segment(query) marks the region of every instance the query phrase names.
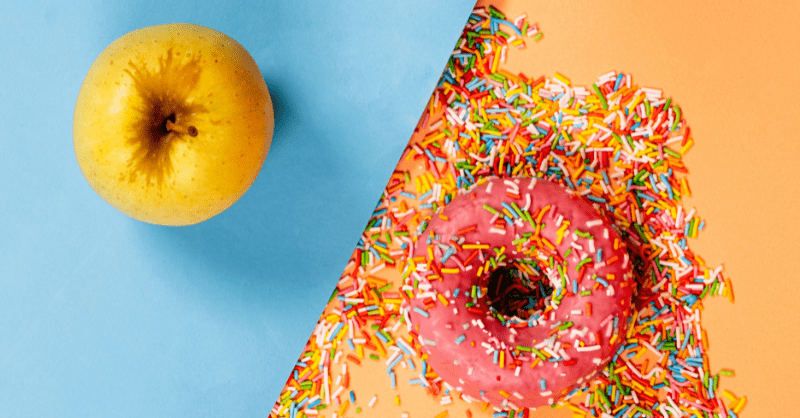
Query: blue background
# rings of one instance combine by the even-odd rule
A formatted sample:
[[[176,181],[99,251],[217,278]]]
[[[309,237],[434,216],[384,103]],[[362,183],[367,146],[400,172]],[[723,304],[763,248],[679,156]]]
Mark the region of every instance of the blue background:
[[[36,0],[0,5],[0,286],[0,417],[82,417],[267,416],[352,252],[465,23],[474,2],[465,0],[381,2],[362,0],[343,2],[288,0],[241,3],[134,1],[116,4],[103,1],[62,2]],[[173,22],[197,23],[229,34],[252,53],[268,85],[276,108],[276,133],[265,165],[253,187],[231,209],[197,226],[174,228],[150,225],[125,217],[99,198],[83,178],[74,157],[71,128],[75,101],[84,76],[99,53],[120,35],[145,26]]]

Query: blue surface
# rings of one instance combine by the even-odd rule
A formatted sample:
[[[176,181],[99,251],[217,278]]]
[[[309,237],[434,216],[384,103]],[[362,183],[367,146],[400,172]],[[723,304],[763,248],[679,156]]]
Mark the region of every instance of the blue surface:
[[[4,2],[0,16],[0,320],[0,417],[86,417],[267,416],[343,269],[419,117],[474,2],[464,0],[381,2],[362,0],[347,3],[289,0],[242,3],[135,1],[116,4],[97,0],[77,2],[35,1]],[[257,181],[241,200],[223,214],[196,226],[173,228],[150,225],[126,217],[98,198],[83,178],[74,157],[71,128],[74,104],[83,78],[97,55],[118,36],[141,27],[177,21],[201,24],[227,33],[247,48],[259,64],[276,106],[276,130],[270,154]]]

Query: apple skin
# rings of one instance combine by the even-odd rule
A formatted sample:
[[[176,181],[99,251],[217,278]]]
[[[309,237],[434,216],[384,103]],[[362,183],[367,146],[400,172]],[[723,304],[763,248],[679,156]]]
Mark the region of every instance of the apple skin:
[[[175,23],[141,28],[118,38],[103,51],[91,66],[78,94],[73,123],[74,148],[81,171],[95,192],[119,211],[144,222],[171,226],[195,224],[218,214],[229,207],[243,195],[255,180],[267,156],[274,128],[274,113],[267,86],[252,56],[234,39],[216,30],[192,24]]]

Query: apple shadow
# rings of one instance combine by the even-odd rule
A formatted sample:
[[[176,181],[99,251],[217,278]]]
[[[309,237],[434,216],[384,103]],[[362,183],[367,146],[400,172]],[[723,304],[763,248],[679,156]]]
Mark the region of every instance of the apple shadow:
[[[291,97],[287,93],[288,85],[280,80],[270,78],[264,75],[264,79],[268,87],[270,97],[272,102],[274,117],[274,128],[272,141],[269,153],[282,152],[297,120],[291,101]]]

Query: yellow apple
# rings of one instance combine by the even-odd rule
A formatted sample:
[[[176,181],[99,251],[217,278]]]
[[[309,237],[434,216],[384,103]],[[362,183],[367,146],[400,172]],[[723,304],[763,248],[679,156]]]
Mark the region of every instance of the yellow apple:
[[[142,28],[122,36],[107,47],[92,64],[79,92],[73,122],[74,147],[80,169],[90,185],[103,199],[125,214],[145,222],[166,225],[188,225],[203,221],[225,210],[244,194],[256,178],[268,153],[274,126],[274,114],[268,89],[255,61],[242,45],[223,33],[199,25],[175,23]]]

